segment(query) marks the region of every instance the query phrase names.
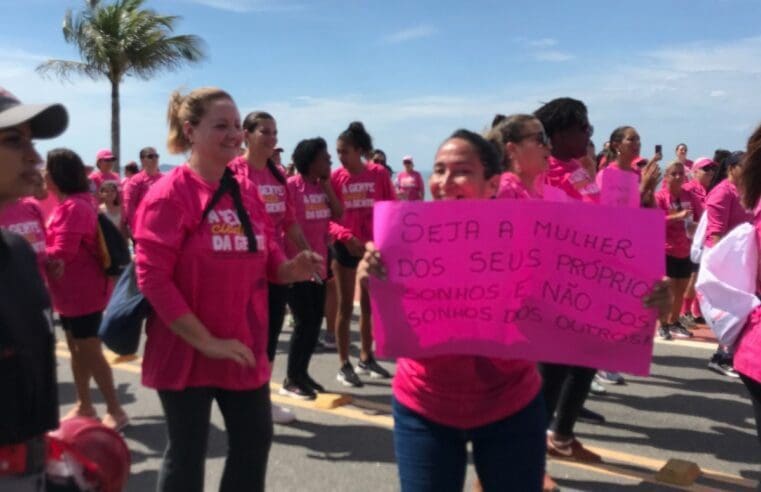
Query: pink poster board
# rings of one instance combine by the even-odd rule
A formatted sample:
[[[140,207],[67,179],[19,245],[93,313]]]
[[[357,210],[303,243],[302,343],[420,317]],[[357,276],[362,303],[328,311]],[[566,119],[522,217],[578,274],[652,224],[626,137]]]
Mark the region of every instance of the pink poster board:
[[[612,209],[583,203],[555,203],[539,201],[496,200],[464,201],[437,202],[380,202],[375,205],[375,241],[388,271],[388,280],[370,279],[373,326],[378,354],[383,357],[424,357],[449,354],[466,354],[572,364],[644,375],[649,373],[656,318],[655,310],[643,309],[641,299],[664,274],[664,215],[658,210]]]

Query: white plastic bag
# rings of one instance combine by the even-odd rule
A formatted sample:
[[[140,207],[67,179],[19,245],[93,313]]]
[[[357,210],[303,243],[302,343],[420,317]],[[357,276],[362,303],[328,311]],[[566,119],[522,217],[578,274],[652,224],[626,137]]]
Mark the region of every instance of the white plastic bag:
[[[704,212],[701,216],[693,237],[690,252],[690,258],[693,263],[700,263],[704,245],[707,228],[707,212]]]
[[[704,249],[696,284],[696,290],[702,312],[708,324],[722,345],[733,346],[741,332],[751,311],[761,304],[755,293],[756,289],[758,262],[758,249],[755,227],[747,222],[734,229],[713,247]]]

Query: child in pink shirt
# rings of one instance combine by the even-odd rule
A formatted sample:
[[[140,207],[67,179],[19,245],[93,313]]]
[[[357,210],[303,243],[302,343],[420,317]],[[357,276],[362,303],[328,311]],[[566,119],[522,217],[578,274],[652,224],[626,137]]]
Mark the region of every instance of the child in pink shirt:
[[[684,338],[690,338],[693,334],[683,326],[679,320],[679,315],[686,290],[693,269],[690,254],[691,241],[687,235],[687,225],[686,221],[697,222],[696,210],[699,206],[693,195],[682,189],[686,181],[685,167],[679,161],[674,161],[665,169],[664,187],[655,194],[656,206],[666,212],[666,272],[672,283],[672,289],[674,296],[671,312],[667,318],[661,322],[659,333],[662,338],[669,339],[673,336]]]
[[[54,308],[59,314],[72,357],[72,367],[77,393],[77,403],[67,416],[96,416],[89,389],[90,376],[94,378],[107,404],[107,413],[103,420],[104,425],[119,430],[128,424],[128,419],[117,398],[111,369],[103,355],[100,341],[97,334],[109,293],[109,281],[103,267],[98,236],[97,214],[88,191],[88,183],[83,163],[77,154],[67,149],[54,149],[47,154],[47,188],[58,197],[59,203],[52,213],[47,229],[46,252],[49,261],[47,278]]]
[[[373,357],[369,296],[366,289],[361,287],[360,298],[360,323],[361,349],[356,373],[349,360],[349,330],[353,309],[357,267],[367,242],[373,239],[373,206],[376,201],[396,199],[388,171],[380,165],[362,162],[362,155],[372,151],[372,139],[360,122],[354,122],[338,137],[337,148],[342,167],[332,172],[331,184],[344,209],[343,215],[331,224],[331,235],[336,239],[332,251],[333,257],[332,268],[334,272],[337,291],[338,314],[336,324],[337,346],[340,364],[337,380],[346,386],[361,387],[363,383],[358,377],[357,372],[377,378],[387,378],[391,375]]]
[[[396,192],[399,199],[411,201],[420,200],[424,200],[424,185],[420,173],[414,170],[414,164],[411,156],[406,156],[402,159],[405,170],[397,174],[395,181]]]

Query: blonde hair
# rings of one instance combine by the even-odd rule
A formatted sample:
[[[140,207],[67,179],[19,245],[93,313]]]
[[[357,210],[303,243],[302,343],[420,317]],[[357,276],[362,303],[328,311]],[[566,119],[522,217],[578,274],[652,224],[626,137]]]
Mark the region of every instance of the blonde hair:
[[[501,155],[503,167],[507,170],[511,169],[512,165],[511,158],[503,147],[509,142],[519,143],[523,137],[523,130],[528,123],[534,121],[540,123],[536,116],[525,114],[517,114],[506,116],[499,114],[493,119],[491,128],[487,131],[485,137],[495,148]]]
[[[174,91],[170,96],[167,114],[167,119],[169,126],[169,134],[167,140],[167,146],[170,153],[177,154],[188,151],[192,145],[183,131],[183,125],[185,120],[194,126],[198,124],[206,113],[209,104],[220,99],[228,99],[232,101],[232,97],[227,92],[215,87],[198,88],[183,96],[179,91]]]

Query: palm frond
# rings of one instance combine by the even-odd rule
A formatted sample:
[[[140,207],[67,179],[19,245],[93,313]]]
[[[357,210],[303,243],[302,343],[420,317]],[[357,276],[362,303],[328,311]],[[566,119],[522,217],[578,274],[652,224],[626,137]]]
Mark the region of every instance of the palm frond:
[[[84,75],[94,80],[99,78],[104,74],[86,63],[77,61],[52,59],[45,62],[36,67],[37,72],[44,77],[54,76],[58,78],[70,81],[72,75]]]

